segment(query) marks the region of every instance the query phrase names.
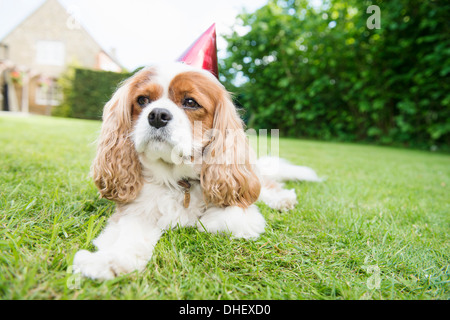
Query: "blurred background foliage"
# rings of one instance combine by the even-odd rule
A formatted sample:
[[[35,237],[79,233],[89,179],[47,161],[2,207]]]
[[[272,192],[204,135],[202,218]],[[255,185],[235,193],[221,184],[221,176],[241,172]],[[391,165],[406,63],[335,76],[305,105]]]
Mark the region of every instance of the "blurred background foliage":
[[[256,129],[279,129],[282,136],[324,140],[362,142],[446,151],[450,151],[450,2],[446,0],[399,0],[393,1],[329,0],[319,1],[297,0],[269,0],[267,4],[255,12],[245,12],[238,16],[232,33],[225,37],[228,42],[227,57],[219,61],[221,80],[229,90],[235,94],[236,104],[245,110],[243,115],[248,127]],[[121,81],[133,73],[98,72],[71,66],[61,80],[65,99],[62,106],[56,109],[54,115],[100,120],[103,107]],[[368,29],[367,20],[373,15],[366,8],[374,4],[380,8],[380,29]]]
[[[230,91],[235,93],[237,103],[246,110],[245,116],[250,128],[279,128],[281,135],[325,140],[358,141],[448,151],[450,143],[450,1],[419,0],[373,1],[349,0],[324,1],[315,6],[306,0],[270,0],[268,4],[253,13],[243,13],[238,18],[232,34],[226,38],[228,42],[228,56],[220,62],[221,79]],[[370,5],[378,5],[381,11],[381,29],[369,29],[366,24],[372,13],[365,12]]]
[[[82,68],[76,65],[68,66],[66,71],[59,80],[59,84],[63,91],[63,100],[61,105],[53,110],[52,116],[69,117],[84,119],[100,120],[102,117],[103,107],[109,100],[114,92],[119,86],[121,82],[132,75],[133,73],[124,72],[120,73],[105,71],[101,71]]]

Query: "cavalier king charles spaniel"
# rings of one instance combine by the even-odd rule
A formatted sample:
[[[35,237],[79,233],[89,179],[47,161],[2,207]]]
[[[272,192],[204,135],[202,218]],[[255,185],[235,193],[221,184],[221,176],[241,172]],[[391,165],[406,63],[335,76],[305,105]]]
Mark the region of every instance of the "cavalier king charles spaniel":
[[[152,66],[141,70],[122,84],[104,108],[103,121],[96,156],[92,166],[92,174],[101,196],[116,202],[116,210],[102,233],[93,242],[98,249],[95,253],[83,250],[76,253],[73,262],[73,271],[94,279],[110,279],[118,275],[144,269],[158,240],[165,230],[182,226],[195,227],[201,231],[230,234],[237,238],[254,239],[264,232],[265,220],[255,203],[258,199],[277,211],[293,209],[297,202],[295,190],[283,190],[281,180],[301,180],[320,181],[313,169],[293,165],[284,160],[273,157],[266,157],[256,160],[247,140],[243,124],[228,93],[220,82],[210,72],[181,63]]]

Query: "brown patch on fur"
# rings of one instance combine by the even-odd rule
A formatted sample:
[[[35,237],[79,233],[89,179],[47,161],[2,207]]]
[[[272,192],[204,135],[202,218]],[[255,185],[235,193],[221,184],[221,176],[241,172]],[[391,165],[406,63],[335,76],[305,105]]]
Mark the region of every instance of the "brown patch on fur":
[[[213,126],[215,111],[218,101],[222,95],[222,90],[206,76],[196,72],[186,72],[176,76],[171,82],[169,88],[169,98],[181,108],[183,108],[182,103],[185,98],[193,98],[203,107],[195,110],[185,109],[186,114],[191,123],[193,128],[196,121],[202,122],[202,137],[205,131],[210,130]]]
[[[138,97],[143,96],[149,98],[150,101],[155,101],[161,98],[163,94],[163,90],[162,86],[152,81],[151,79],[155,71],[143,69],[142,74],[139,73],[132,78],[131,79],[132,81],[130,85],[130,100],[132,119],[134,123],[138,118],[143,109],[143,107],[139,105],[137,101]]]
[[[98,141],[97,154],[93,162],[91,170],[94,181],[99,190],[101,197],[120,203],[125,203],[133,201],[141,190],[143,182],[141,173],[142,169],[137,153],[131,140],[130,135],[138,115],[138,111],[135,105],[132,101],[137,98],[133,94],[137,92],[145,92],[153,94],[159,92],[157,86],[151,86],[153,91],[145,90],[150,84],[150,79],[154,72],[152,69],[144,69],[139,72],[124,82],[117,90],[109,102],[105,105],[103,113],[103,121],[100,135]]]
[[[261,187],[260,181],[254,172],[250,160],[250,148],[243,129],[243,122],[239,117],[228,93],[218,81],[196,72],[185,72],[172,79],[169,88],[169,98],[182,108],[184,98],[193,98],[203,107],[198,109],[183,109],[194,127],[195,121],[202,121],[202,137],[193,137],[198,141],[203,138],[206,131],[212,129],[213,134],[205,138],[203,159],[200,178],[205,200],[219,207],[236,206],[246,208],[258,199]],[[102,197],[124,204],[133,201],[139,193],[143,185],[142,168],[136,151],[129,135],[142,110],[136,100],[141,94],[154,101],[163,96],[163,88],[151,80],[156,70],[144,69],[124,82],[104,108],[102,128],[98,143],[97,154],[92,166],[93,177]]]
[[[169,91],[169,98],[182,108],[182,101],[187,97],[195,99],[203,108],[195,110],[184,109],[194,128],[194,121],[202,121],[202,137],[205,137],[205,132],[211,130],[212,134],[206,141],[202,141],[205,148],[200,179],[204,195],[205,201],[219,207],[236,206],[246,208],[256,201],[259,197],[261,186],[258,178],[254,172],[249,159],[250,148],[245,135],[242,121],[239,117],[228,93],[220,83],[196,72],[187,72],[179,75],[172,80]],[[193,137],[198,141],[199,137]]]

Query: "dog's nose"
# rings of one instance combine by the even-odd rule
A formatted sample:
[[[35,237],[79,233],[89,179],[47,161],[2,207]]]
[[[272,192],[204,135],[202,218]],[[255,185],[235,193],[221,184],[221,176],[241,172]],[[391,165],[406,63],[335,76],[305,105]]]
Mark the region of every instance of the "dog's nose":
[[[158,129],[167,125],[168,122],[173,119],[173,115],[166,109],[160,108],[156,108],[151,111],[151,112],[148,117],[149,124],[153,127],[157,128]]]

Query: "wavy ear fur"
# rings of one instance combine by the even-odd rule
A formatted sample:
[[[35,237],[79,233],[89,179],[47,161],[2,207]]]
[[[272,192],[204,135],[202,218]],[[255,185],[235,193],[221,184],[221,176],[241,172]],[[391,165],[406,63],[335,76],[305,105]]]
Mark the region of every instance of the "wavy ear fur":
[[[131,108],[129,97],[130,82],[128,80],[117,90],[109,102],[105,105],[103,113],[103,122],[100,136],[98,141],[97,154],[93,162],[91,170],[94,181],[102,197],[121,203],[130,202],[136,198],[142,186],[141,164],[130,137],[132,127]]]
[[[211,141],[209,145],[205,148],[202,168],[201,173],[201,184],[203,189],[206,202],[211,203],[219,207],[237,206],[246,208],[256,201],[260,195],[261,185],[259,179],[253,170],[250,158],[252,152],[248,143],[243,127],[243,123],[238,115],[229,94],[223,89],[222,97],[218,99],[215,112]]]

